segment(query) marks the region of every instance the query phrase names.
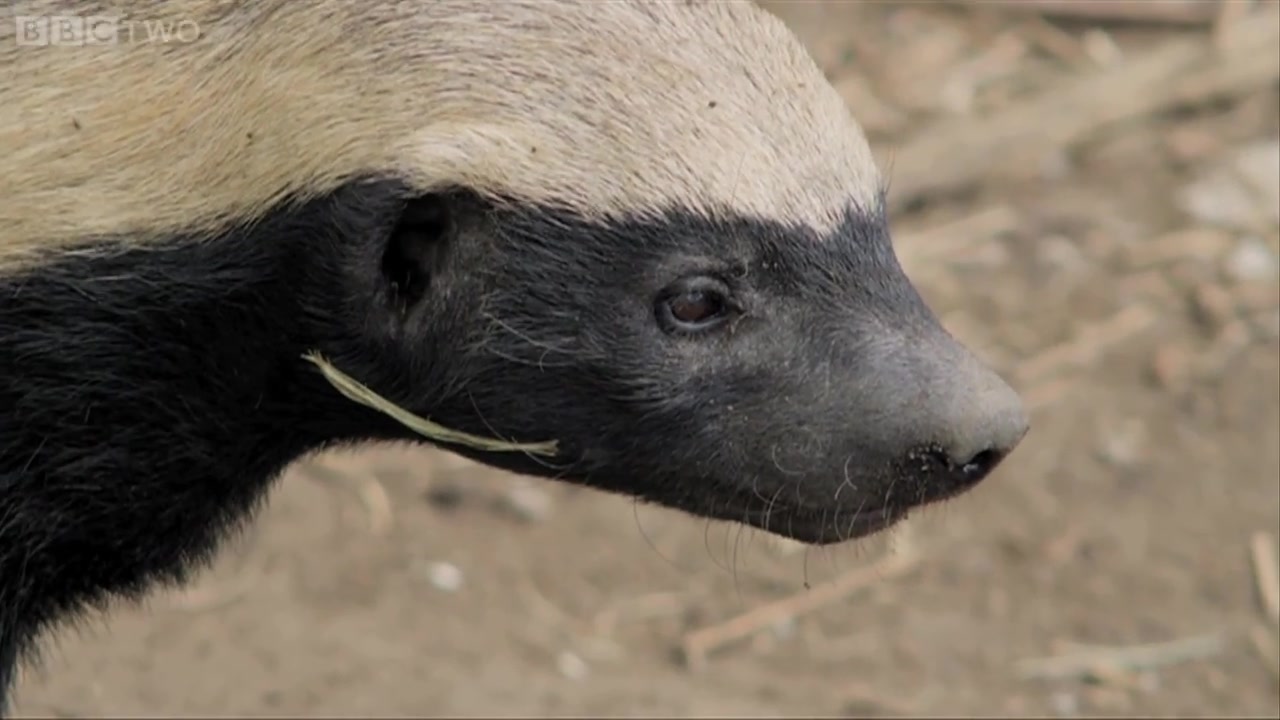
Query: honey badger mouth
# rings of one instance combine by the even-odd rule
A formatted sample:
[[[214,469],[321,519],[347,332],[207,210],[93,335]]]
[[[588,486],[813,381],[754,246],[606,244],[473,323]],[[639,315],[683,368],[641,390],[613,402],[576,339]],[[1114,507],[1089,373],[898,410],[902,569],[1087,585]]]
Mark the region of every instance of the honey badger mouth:
[[[800,486],[780,489],[771,497],[755,492],[739,492],[730,499],[697,511],[719,520],[742,523],[766,532],[816,546],[837,544],[867,537],[892,528],[920,508],[949,500],[964,494],[985,479],[997,467],[1007,454],[993,453],[963,467],[948,467],[939,460],[936,448],[926,447],[913,454],[925,460],[909,463],[896,463],[882,475],[881,482],[888,490],[878,497],[870,497],[853,503],[841,500],[841,491],[851,485],[840,485],[828,503],[822,506],[796,501]]]
[[[769,533],[816,546],[837,544],[870,536],[888,529],[907,518],[912,507],[889,507],[818,511],[783,508],[748,511],[743,519],[746,524]]]

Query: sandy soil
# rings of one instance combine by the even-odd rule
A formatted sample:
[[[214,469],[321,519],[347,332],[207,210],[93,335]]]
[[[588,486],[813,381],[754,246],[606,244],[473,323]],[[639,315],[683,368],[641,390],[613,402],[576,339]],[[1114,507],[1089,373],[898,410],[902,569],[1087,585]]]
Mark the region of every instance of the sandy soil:
[[[1038,149],[1031,158],[991,154],[989,167],[956,170],[938,150],[938,173],[961,172],[952,194],[919,193],[894,218],[903,263],[949,326],[1015,382],[1034,408],[1032,433],[1009,463],[972,495],[918,515],[896,534],[836,550],[805,551],[737,527],[706,523],[613,497],[493,473],[437,452],[385,447],[301,463],[283,479],[265,513],[194,586],[69,627],[50,646],[42,668],[25,673],[17,700],[20,715],[764,715],[1046,714],[1273,715],[1280,711],[1277,677],[1263,658],[1276,647],[1276,625],[1263,611],[1250,553],[1251,537],[1280,527],[1280,319],[1274,184],[1278,124],[1276,81],[1226,81],[1205,66],[1222,88],[1076,132],[1058,136],[1053,123],[1119,107],[1128,100],[1103,80],[1079,107],[1040,117],[1031,111],[1081,77],[1113,77],[1172,43],[1209,43],[1210,26],[1063,22],[922,3],[904,5],[773,3],[800,34],[866,125],[878,153],[894,158],[895,187],[910,193],[928,137],[955,137],[953,148],[982,147],[1004,116],[1022,136],[995,146]],[[878,571],[874,582],[714,651],[699,671],[684,666],[679,650],[686,634],[762,606],[819,591],[885,554],[915,559],[901,575]],[[1061,677],[1032,677],[1025,660],[1086,651],[1097,656]],[[1251,162],[1262,191],[1240,194]],[[1199,77],[1192,62],[1175,76]]]

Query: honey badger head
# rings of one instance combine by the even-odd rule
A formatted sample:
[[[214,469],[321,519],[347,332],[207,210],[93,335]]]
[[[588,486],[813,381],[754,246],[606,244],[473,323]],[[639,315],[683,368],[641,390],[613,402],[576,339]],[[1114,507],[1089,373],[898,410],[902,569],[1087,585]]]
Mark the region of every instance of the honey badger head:
[[[703,516],[739,521],[810,542],[835,542],[886,527],[917,505],[948,497],[980,481],[1021,439],[1027,423],[1015,394],[942,330],[901,271],[892,252],[877,172],[858,126],[806,54],[780,23],[748,4],[645,4],[619,8],[617,21],[594,27],[569,6],[542,16],[553,43],[493,48],[485,60],[519,78],[518,93],[488,111],[484,137],[478,135],[444,191],[413,195],[400,219],[415,223],[374,244],[381,274],[364,271],[362,307],[380,308],[386,349],[365,355],[358,370],[391,388],[400,377],[416,379],[399,399],[451,426],[521,440],[557,439],[564,452],[551,462],[519,454],[460,451],[482,461],[524,473],[554,476],[643,498]],[[442,143],[455,153],[458,139],[442,132]]]
[[[0,602],[24,628],[108,592],[136,592],[210,552],[218,533],[249,511],[269,480],[300,454],[334,443],[412,437],[393,421],[341,398],[301,356],[312,349],[403,408],[457,430],[520,441],[557,440],[557,458],[458,450],[488,464],[624,493],[706,517],[734,520],[821,544],[883,528],[917,504],[947,497],[976,483],[1019,442],[1027,423],[1013,391],[946,335],[903,275],[892,252],[877,172],[859,128],[796,40],[772,17],[748,4],[438,0],[415,2],[49,2],[20,2],[19,15],[119,15],[119,42],[72,47],[20,45],[0,36],[0,148],[0,413]],[[14,584],[20,566],[59,568]]]

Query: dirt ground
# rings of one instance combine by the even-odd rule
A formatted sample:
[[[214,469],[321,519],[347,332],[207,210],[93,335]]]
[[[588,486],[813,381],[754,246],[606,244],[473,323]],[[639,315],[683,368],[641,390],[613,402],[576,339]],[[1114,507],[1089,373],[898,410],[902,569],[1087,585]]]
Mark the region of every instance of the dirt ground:
[[[1264,573],[1280,522],[1280,224],[1277,5],[1237,3],[1219,15],[1140,19],[1067,18],[943,3],[781,2],[768,5],[798,31],[865,126],[892,175],[898,254],[947,325],[1016,384],[1033,409],[1033,430],[1010,461],[971,495],[920,513],[892,535],[833,550],[805,550],[735,526],[711,524],[610,496],[490,472],[438,452],[391,448],[316,458],[287,474],[259,519],[191,589],[155,595],[145,607],[123,607],[61,633],[41,668],[25,672],[16,702],[19,715],[827,715],[1277,715],[1276,622],[1265,606],[1280,590]],[[695,669],[679,652],[688,634],[775,603],[777,615],[749,637],[714,648]],[[1153,15],[1156,3],[1113,3]]]

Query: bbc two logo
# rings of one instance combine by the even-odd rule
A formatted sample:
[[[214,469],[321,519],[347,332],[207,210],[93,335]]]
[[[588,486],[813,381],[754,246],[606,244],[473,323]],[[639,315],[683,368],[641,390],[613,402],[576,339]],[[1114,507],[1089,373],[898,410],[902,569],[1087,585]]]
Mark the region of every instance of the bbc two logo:
[[[65,46],[190,43],[199,39],[201,33],[199,25],[194,20],[184,19],[133,20],[112,16],[53,15],[49,16],[15,16],[15,39],[19,46]]]

